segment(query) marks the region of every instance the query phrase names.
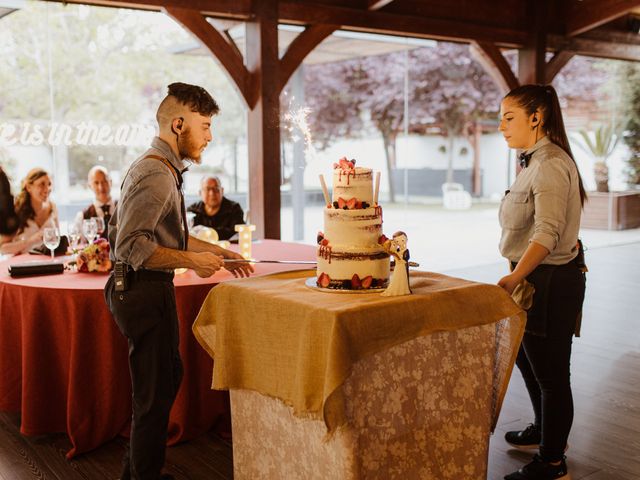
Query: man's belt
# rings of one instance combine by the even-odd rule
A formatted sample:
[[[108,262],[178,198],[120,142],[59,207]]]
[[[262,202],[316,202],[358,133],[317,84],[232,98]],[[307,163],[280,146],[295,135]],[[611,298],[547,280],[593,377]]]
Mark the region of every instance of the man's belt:
[[[113,273],[115,282],[115,290],[119,292],[123,292],[127,290],[130,282],[139,280],[150,281],[155,281],[172,282],[174,277],[174,271],[167,272],[152,270],[147,270],[143,269],[136,271],[129,265],[118,261],[115,264]]]

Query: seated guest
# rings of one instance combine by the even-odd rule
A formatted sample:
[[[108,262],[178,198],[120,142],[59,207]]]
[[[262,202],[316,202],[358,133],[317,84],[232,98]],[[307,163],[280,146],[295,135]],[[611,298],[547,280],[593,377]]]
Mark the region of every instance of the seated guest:
[[[13,235],[18,227],[18,219],[15,212],[13,196],[11,194],[10,184],[6,175],[1,166],[0,167],[0,235]]]
[[[94,193],[94,202],[81,212],[76,215],[75,223],[80,227],[82,224],[82,220],[96,217],[104,219],[104,230],[100,235],[100,237],[107,239],[109,221],[115,209],[117,202],[113,201],[111,197],[111,191],[112,181],[107,169],[101,166],[93,166],[88,173],[88,184],[90,188]]]
[[[21,191],[16,197],[14,206],[18,221],[18,227],[15,235],[4,235],[0,237],[0,254],[17,254],[26,252],[35,246],[42,244],[43,231],[45,227],[58,226],[58,216],[56,206],[49,198],[52,188],[52,184],[49,174],[41,168],[35,168],[30,170],[21,185]]]
[[[224,190],[218,177],[212,176],[205,176],[201,182],[201,187],[199,192],[202,200],[193,204],[188,207],[187,211],[195,213],[194,222],[194,226],[201,225],[215,229],[220,240],[229,240],[235,233],[235,225],[244,223],[244,214],[240,205],[236,202],[230,200],[223,196]]]

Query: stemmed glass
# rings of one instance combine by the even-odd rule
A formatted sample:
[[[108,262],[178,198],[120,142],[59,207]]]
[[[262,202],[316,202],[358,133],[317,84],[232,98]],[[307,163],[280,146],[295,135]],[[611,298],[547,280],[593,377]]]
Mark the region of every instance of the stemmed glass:
[[[43,230],[43,242],[46,247],[50,249],[51,253],[51,260],[54,261],[54,250],[59,246],[60,242],[60,234],[58,229],[54,227],[48,227]]]
[[[98,226],[97,225],[96,219],[97,218],[93,217],[89,219],[84,219],[82,223],[82,232],[88,243],[88,244],[92,244],[95,239],[97,235],[97,230]]]
[[[93,217],[96,222],[97,230],[96,228],[97,234],[97,236],[101,236],[105,229],[105,222],[103,217]]]
[[[79,226],[75,223],[70,223],[67,230],[70,242],[71,249],[74,254],[76,253],[80,240],[81,234],[81,230]]]
[[[195,218],[196,214],[193,212],[188,212],[186,213],[187,223],[188,229],[191,231],[194,227],[195,222]]]

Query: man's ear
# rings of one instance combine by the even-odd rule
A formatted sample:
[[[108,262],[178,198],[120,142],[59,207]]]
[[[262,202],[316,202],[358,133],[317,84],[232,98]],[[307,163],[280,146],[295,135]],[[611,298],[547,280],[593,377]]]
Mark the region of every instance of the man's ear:
[[[183,125],[184,118],[180,117],[175,119],[172,122],[172,129],[173,133],[177,133],[181,132]]]

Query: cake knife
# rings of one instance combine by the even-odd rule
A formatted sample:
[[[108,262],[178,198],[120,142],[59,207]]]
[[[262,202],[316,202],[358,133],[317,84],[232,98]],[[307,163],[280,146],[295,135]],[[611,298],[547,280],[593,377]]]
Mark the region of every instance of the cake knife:
[[[294,260],[264,260],[242,259],[224,259],[224,262],[229,263],[266,263],[289,264],[307,264],[312,265],[310,264],[316,265],[318,261]]]
[[[224,262],[235,263],[265,263],[288,264],[303,264],[316,265],[318,261],[296,260],[262,260],[240,259],[224,259]],[[410,261],[408,264],[411,267],[419,267],[419,263]]]

